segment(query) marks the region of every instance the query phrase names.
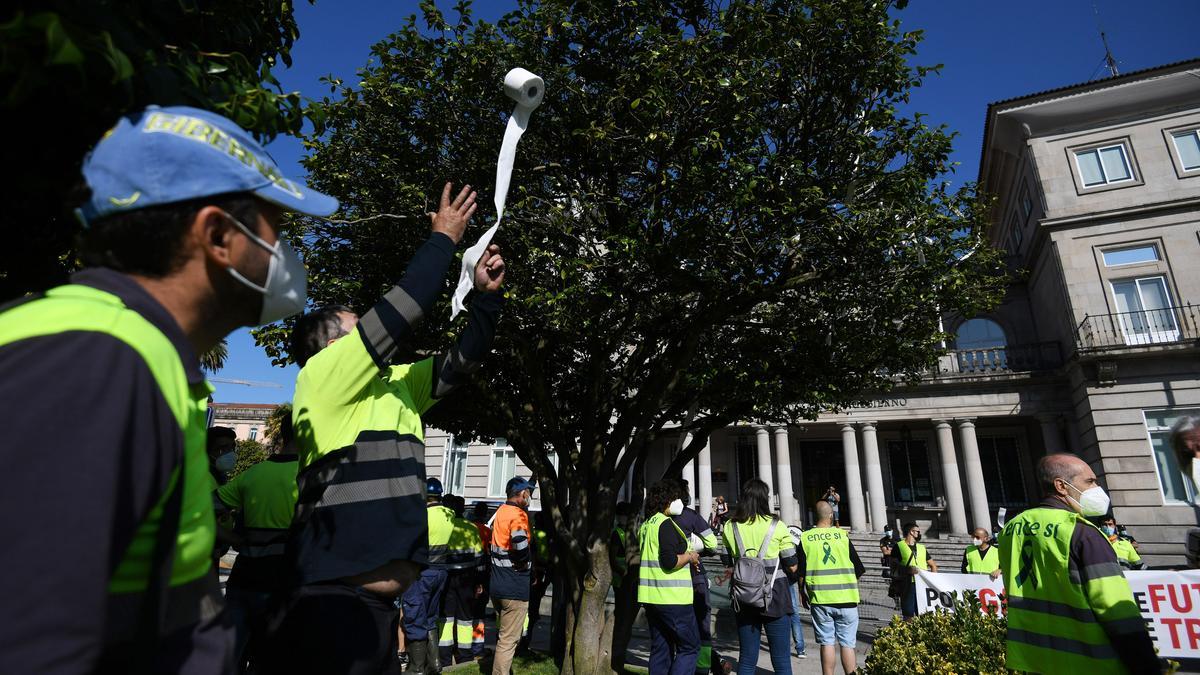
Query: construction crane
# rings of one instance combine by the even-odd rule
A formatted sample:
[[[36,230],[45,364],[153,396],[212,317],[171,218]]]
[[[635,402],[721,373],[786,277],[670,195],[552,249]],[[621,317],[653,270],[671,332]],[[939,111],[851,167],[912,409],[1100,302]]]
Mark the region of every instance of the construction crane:
[[[282,388],[283,385],[278,383],[254,381],[238,379],[223,378],[219,377],[211,377],[207,378],[210,382],[241,385],[253,387],[276,388]]]

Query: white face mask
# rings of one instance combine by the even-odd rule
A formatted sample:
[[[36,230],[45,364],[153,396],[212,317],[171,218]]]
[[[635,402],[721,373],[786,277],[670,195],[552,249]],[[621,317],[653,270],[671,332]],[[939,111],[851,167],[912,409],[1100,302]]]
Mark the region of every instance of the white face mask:
[[[1067,498],[1074,502],[1079,506],[1081,514],[1088,517],[1092,517],[1105,515],[1108,511],[1110,504],[1110,498],[1101,487],[1097,486],[1090,488],[1085,491],[1080,491],[1068,482],[1063,481],[1070,487],[1080,493],[1080,497],[1077,501],[1069,496]]]
[[[978,538],[973,538],[972,543],[974,546],[978,547],[982,545],[983,542],[984,541]]]
[[[672,516],[676,516],[682,514],[684,507],[683,503],[681,499],[674,499],[668,507],[667,513]]]
[[[282,239],[278,239],[274,246],[268,244],[237,219],[226,214],[244,234],[271,254],[267,278],[263,287],[253,283],[233,267],[227,269],[236,280],[263,295],[263,302],[257,325],[269,324],[302,311],[306,301],[306,269],[296,253],[288,243]]]
[[[235,451],[230,451],[217,457],[215,461],[215,466],[219,471],[227,473],[231,471],[235,468],[237,457]]]

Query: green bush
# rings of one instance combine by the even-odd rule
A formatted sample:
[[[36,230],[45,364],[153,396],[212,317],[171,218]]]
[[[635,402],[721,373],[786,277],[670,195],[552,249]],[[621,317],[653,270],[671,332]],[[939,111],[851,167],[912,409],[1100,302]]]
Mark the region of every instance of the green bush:
[[[236,448],[237,460],[234,468],[228,476],[230,480],[251,467],[267,458],[268,454],[265,446],[256,440],[237,440]]]
[[[911,675],[915,673],[941,674],[972,673],[1014,673],[1006,668],[1005,642],[1006,636],[1006,620],[993,611],[983,614],[978,598],[972,593],[963,593],[961,598],[955,598],[955,612],[935,611],[919,615],[908,623],[897,617],[878,632],[862,672],[871,675]]]

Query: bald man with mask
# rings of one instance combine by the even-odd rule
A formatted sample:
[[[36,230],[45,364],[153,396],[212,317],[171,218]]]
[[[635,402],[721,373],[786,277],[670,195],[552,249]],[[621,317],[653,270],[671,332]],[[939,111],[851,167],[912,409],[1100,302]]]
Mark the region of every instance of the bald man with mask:
[[[1036,469],[1044,500],[1007,523],[999,538],[1005,591],[1008,601],[1007,667],[1035,673],[1159,673],[1163,672],[1145,625],[1108,538],[1086,518],[1106,514],[1110,502],[1091,467],[1075,455],[1055,454],[1041,458]]]

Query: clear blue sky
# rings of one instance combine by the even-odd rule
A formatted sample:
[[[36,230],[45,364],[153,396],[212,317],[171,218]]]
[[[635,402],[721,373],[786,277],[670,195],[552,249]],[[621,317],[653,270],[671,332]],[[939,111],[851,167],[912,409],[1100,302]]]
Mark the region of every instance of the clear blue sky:
[[[1104,53],[1091,0],[1009,0],[1000,4],[983,0],[913,0],[908,8],[896,14],[906,29],[924,29],[925,37],[915,62],[923,65],[944,64],[943,72],[912,93],[912,110],[927,113],[932,124],[945,124],[959,133],[952,158],[961,164],[954,178],[973,181],[977,173],[987,103],[1103,77],[1100,67]],[[316,99],[329,94],[318,78],[329,73],[354,83],[356,70],[367,62],[370,46],[398,28],[418,8],[415,1],[320,0],[314,5],[301,1],[295,7],[301,35],[293,48],[294,67],[275,73],[285,88]],[[1200,56],[1196,32],[1200,22],[1200,2],[1193,0],[1096,0],[1095,4],[1122,73]],[[254,345],[247,329],[230,335],[230,358],[218,377],[278,383],[279,389],[215,383],[217,402],[277,402],[291,400],[296,369],[272,367],[263,351]],[[296,138],[279,138],[268,147],[285,172],[301,177],[301,144]],[[515,3],[500,1],[476,2],[476,17],[487,20],[500,16]],[[439,0],[438,5],[449,14],[453,1]]]

